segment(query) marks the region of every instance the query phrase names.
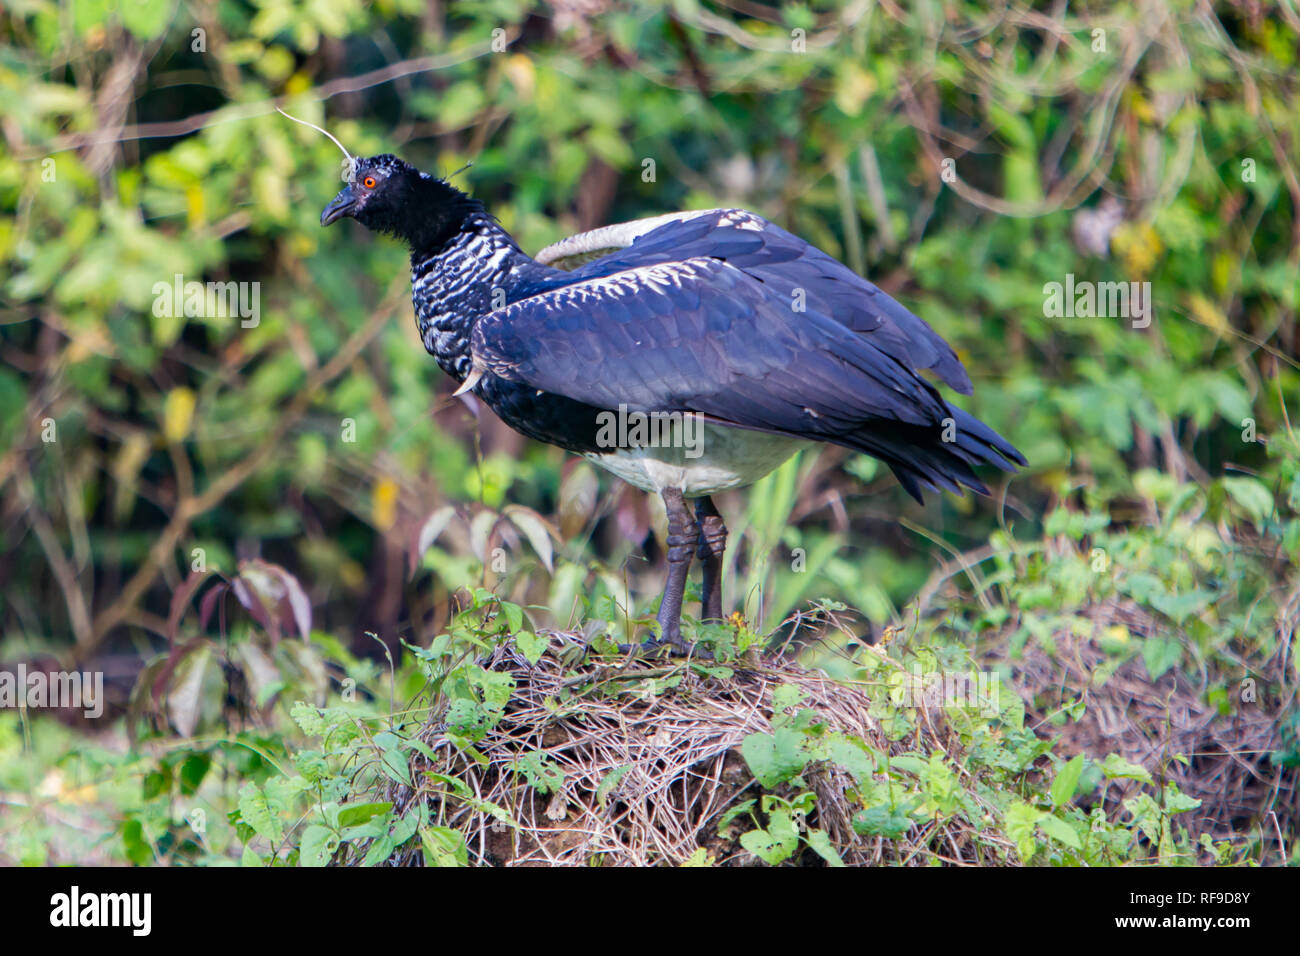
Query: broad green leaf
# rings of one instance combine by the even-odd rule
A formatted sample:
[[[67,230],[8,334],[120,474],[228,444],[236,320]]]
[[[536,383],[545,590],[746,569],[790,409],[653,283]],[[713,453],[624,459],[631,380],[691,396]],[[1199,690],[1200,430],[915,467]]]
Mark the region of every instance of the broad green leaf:
[[[299,865],[303,867],[322,867],[328,864],[338,846],[338,836],[333,830],[318,824],[310,825],[304,832],[300,846]]]
[[[1061,767],[1051,785],[1050,793],[1053,804],[1058,807],[1069,803],[1074,797],[1078,783],[1084,768],[1085,758],[1081,755],[1077,755]]]
[[[1153,636],[1147,638],[1143,643],[1143,659],[1149,675],[1152,681],[1158,680],[1164,673],[1179,663],[1183,654],[1182,644],[1178,639]]]
[[[240,789],[238,803],[240,819],[251,827],[256,833],[274,846],[279,844],[283,838],[283,824],[271,807],[266,793],[254,783],[247,783]]]
[[[1057,817],[1048,815],[1038,820],[1038,826],[1052,838],[1076,850],[1082,850],[1082,843],[1076,830],[1070,823]]]
[[[802,771],[809,758],[804,734],[789,728],[777,728],[773,734],[754,733],[745,738],[742,744],[742,754],[755,777],[764,788],[771,789],[791,779]]]
[[[468,865],[468,851],[462,834],[457,830],[447,827],[430,825],[419,829],[425,864],[431,867],[462,867]]]
[[[520,630],[515,630],[515,644],[530,664],[536,665],[542,657],[550,643],[550,639],[548,635],[534,633]]]
[[[844,867],[845,865],[838,851],[832,843],[829,836],[821,829],[811,828],[807,833],[806,838],[808,845],[832,867]]]
[[[1041,820],[1046,816],[1044,812],[1021,800],[1016,800],[1006,810],[1004,816],[1004,829],[1007,836],[1016,843],[1022,862],[1028,863],[1037,849],[1035,830]]]
[[[1149,784],[1153,784],[1151,773],[1141,766],[1130,762],[1116,754],[1111,754],[1106,757],[1102,764],[1102,771],[1107,778],[1118,779],[1134,779]]]
[[[384,814],[391,810],[393,805],[391,802],[371,802],[359,804],[350,804],[340,807],[338,820],[340,828],[347,828],[361,825],[379,815]]]
[[[1255,478],[1241,476],[1221,478],[1221,484],[1230,497],[1246,512],[1256,527],[1262,529],[1267,520],[1274,512],[1275,507],[1273,495],[1267,486]]]
[[[891,839],[898,839],[905,835],[912,824],[910,817],[902,809],[885,804],[881,804],[860,811],[852,818],[852,826],[858,834],[866,836],[881,836]]]
[[[798,846],[798,830],[789,814],[780,810],[775,810],[769,814],[769,824],[767,829],[757,829],[743,834],[740,839],[741,846],[770,865],[776,865],[790,858]]]

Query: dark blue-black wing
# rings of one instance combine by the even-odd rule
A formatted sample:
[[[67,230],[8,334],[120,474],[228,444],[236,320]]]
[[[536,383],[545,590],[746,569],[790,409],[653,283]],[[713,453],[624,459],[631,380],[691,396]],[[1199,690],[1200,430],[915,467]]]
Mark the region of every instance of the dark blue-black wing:
[[[610,275],[631,268],[704,256],[722,259],[768,286],[772,293],[792,303],[801,300],[810,308],[869,338],[877,349],[916,370],[930,370],[943,382],[963,394],[971,394],[971,381],[952,348],[923,321],[879,288],[827,254],[758,215],[737,209],[720,209],[686,214],[644,230],[639,223],[627,223],[569,239],[569,244],[590,235],[599,243],[616,241],[620,235],[634,237],[628,246],[582,265],[569,275],[580,280]],[[647,225],[660,220],[644,220]]]
[[[792,301],[729,262],[700,257],[641,266],[589,279],[574,273],[566,285],[536,292],[478,320],[472,338],[473,362],[487,374],[598,409],[695,412],[733,425],[844,445],[874,454],[892,466],[910,492],[919,485],[985,490],[969,466],[987,462],[1004,468],[1023,459],[988,427],[948,404],[910,365],[878,346],[879,339],[855,331],[806,302],[804,312],[793,313]]]

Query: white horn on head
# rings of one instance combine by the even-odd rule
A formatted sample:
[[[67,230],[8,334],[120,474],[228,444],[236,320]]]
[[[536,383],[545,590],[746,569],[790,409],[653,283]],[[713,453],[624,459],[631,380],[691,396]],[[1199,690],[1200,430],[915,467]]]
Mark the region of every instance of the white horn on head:
[[[294,122],[313,129],[329,138],[344,154],[348,162],[348,179],[355,167],[357,160],[341,143],[335,136],[325,129],[310,122],[300,119],[289,114],[278,106],[274,107],[277,112]]]

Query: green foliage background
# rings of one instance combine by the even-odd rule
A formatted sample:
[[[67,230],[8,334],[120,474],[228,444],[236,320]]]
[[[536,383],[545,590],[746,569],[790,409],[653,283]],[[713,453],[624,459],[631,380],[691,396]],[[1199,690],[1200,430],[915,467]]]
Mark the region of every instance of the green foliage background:
[[[131,660],[191,677],[190,700],[136,694],[133,714],[190,734],[224,721],[218,659],[239,664],[264,721],[296,695],[326,699],[346,676],[376,682],[379,647],[430,646],[479,584],[527,608],[533,625],[591,620],[619,635],[651,612],[659,578],[654,505],[461,405],[415,336],[403,249],[350,223],[322,231],[317,217],[338,186],[339,154],[326,139],[273,113],[273,104],[328,127],[357,155],[394,151],[422,168],[460,176],[530,251],[580,229],[685,208],[739,205],[761,213],[875,279],[957,347],[976,385],[965,406],[1017,443],[1031,466],[981,501],[937,496],[918,509],[872,461],[835,451],[794,460],[753,491],[721,502],[734,532],[728,599],[764,635],[813,598],[832,598],[862,611],[860,632],[879,635],[953,555],[989,548],[1003,559],[968,607],[955,598],[942,625],[959,638],[1010,623],[1014,641],[1045,640],[1084,603],[1118,593],[1152,610],[1169,628],[1140,649],[1154,675],[1219,653],[1274,653],[1300,542],[1300,468],[1286,408],[1296,406],[1295,318],[1300,250],[1296,61],[1300,24],[1288,4],[1200,3],[1000,6],[946,0],[919,4],[581,3],[235,0],[16,0],[0,16],[0,490],[0,662],[50,655],[82,667]],[[235,602],[206,624],[172,599],[198,567],[225,579],[257,575],[276,600],[294,583],[311,614],[241,618]],[[1046,316],[1044,286],[1070,275],[1093,281],[1150,281],[1156,315],[1145,330],[1122,319]],[[185,280],[259,282],[260,318],[158,316],[155,284]],[[1123,219],[1091,254],[1072,235],[1105,196],[1119,200]],[[1116,568],[1107,584],[1090,577],[1088,554],[1103,544]],[[154,841],[123,844],[138,863],[162,853]],[[311,631],[313,650],[266,634]]]

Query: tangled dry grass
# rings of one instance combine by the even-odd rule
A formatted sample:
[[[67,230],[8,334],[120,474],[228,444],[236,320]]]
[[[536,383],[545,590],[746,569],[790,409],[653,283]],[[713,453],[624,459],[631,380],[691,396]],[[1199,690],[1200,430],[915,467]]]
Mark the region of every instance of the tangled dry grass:
[[[719,833],[719,823],[730,807],[759,793],[739,749],[748,734],[772,732],[772,690],[780,684],[795,685],[805,694],[801,705],[817,710],[830,729],[856,735],[884,753],[945,751],[956,758],[960,746],[939,712],[923,712],[916,730],[902,740],[888,741],[870,715],[867,694],[780,658],[734,668],[729,677],[708,674],[709,668],[680,661],[566,661],[564,649],[576,647],[574,635],[553,634],[551,648],[534,667],[509,644],[497,648],[489,667],[513,674],[517,687],[504,717],[477,747],[485,759],[478,764],[449,742],[438,714],[425,727],[421,736],[437,759],[416,758],[412,780],[428,780],[425,770],[460,777],[480,799],[507,809],[518,827],[507,826],[471,801],[451,798],[435,784],[421,783],[414,789],[392,783],[384,797],[403,809],[416,799],[429,801],[430,817],[465,834],[472,863],[504,865],[680,865],[702,848],[716,865],[750,865],[758,861],[738,844],[739,833],[752,827],[739,823]],[[851,825],[854,810],[844,792],[854,783],[846,771],[825,762],[809,766],[802,776],[818,798],[805,824],[825,830],[845,863],[989,863],[1010,847],[986,832],[973,840],[970,825],[961,820],[912,829],[900,839],[858,836]],[[520,757],[540,752],[564,774],[558,792],[544,793],[516,770]],[[396,857],[395,864],[421,865],[419,850]],[[810,850],[791,859],[790,864],[821,864]]]
[[[1107,600],[1081,610],[1094,622],[1093,634],[1084,638],[1066,631],[1055,635],[1053,649],[1031,644],[1018,656],[1008,656],[1006,635],[992,639],[995,655],[1004,657],[1012,675],[1011,683],[1026,701],[1029,719],[1037,718],[1038,732],[1056,738],[1055,752],[1067,758],[1080,753],[1099,758],[1114,752],[1145,768],[1156,782],[1174,782],[1182,792],[1203,801],[1198,809],[1174,818],[1196,838],[1203,832],[1219,840],[1257,828],[1268,859],[1281,863],[1300,832],[1300,791],[1295,774],[1269,758],[1283,748],[1280,717],[1297,702],[1294,680],[1289,680],[1291,639],[1300,611],[1300,592],[1296,590],[1279,613],[1279,642],[1269,659],[1249,664],[1242,659],[1230,674],[1219,660],[1203,664],[1198,681],[1174,667],[1152,682],[1140,656],[1131,657],[1108,675],[1106,665],[1111,658],[1095,638],[1117,624],[1139,639],[1164,628],[1151,613],[1127,600]],[[1110,814],[1140,786],[1134,780],[1112,780],[1098,796]],[[1086,708],[1080,720],[1051,721],[1068,702],[1082,699]],[[1224,688],[1230,710],[1225,714],[1207,692],[1216,686]],[[1243,699],[1246,679],[1255,699]]]

